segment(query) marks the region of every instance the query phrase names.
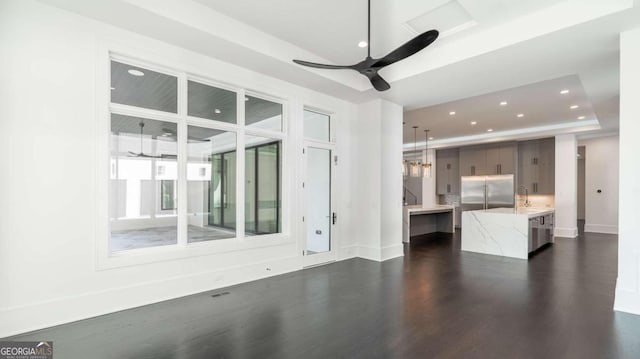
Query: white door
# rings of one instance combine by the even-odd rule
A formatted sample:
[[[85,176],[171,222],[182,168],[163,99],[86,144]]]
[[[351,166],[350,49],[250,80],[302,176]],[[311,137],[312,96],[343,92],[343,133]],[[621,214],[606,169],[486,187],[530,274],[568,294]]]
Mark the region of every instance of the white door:
[[[332,231],[337,219],[332,207],[332,184],[334,175],[333,154],[333,149],[331,145],[315,144],[306,143],[304,151],[305,161],[305,172],[304,195],[305,207],[304,221],[305,243],[304,253],[305,259],[305,266],[317,265],[335,260],[334,244]]]

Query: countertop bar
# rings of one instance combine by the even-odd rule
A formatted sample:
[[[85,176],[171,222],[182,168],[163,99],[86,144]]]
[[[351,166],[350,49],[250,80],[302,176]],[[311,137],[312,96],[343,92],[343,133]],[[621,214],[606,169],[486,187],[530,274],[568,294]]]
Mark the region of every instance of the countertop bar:
[[[525,215],[529,217],[527,218],[532,218],[548,214],[554,213],[554,208],[544,208],[522,207],[517,208],[496,208],[484,210],[469,211],[471,212],[486,213],[506,214]]]
[[[412,217],[425,215],[426,216],[432,215],[446,218],[435,218],[435,226],[428,230],[428,232],[437,231],[444,231],[453,233],[455,229],[455,218],[454,213],[455,207],[448,205],[432,205],[428,206],[419,205],[403,206],[403,242],[407,243],[410,241],[411,233],[411,225]],[[417,224],[420,228],[421,218],[418,218]],[[424,234],[425,233],[419,232],[416,235]]]
[[[554,208],[540,208],[522,207],[520,208],[497,208],[485,210],[466,211],[462,213],[461,249],[465,251],[496,255],[527,260],[533,238],[530,229],[530,219],[555,213]],[[553,231],[553,220],[550,220],[551,231]],[[539,248],[535,245],[533,249]]]

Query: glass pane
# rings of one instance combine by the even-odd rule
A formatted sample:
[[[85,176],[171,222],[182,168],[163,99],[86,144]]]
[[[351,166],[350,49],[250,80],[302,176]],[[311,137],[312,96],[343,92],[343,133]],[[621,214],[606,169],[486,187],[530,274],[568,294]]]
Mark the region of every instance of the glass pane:
[[[110,157],[111,165],[110,206],[111,250],[116,251],[173,244],[177,244],[177,214],[176,210],[177,194],[176,182],[177,178],[177,146],[176,141],[177,125],[173,123],[113,114],[111,120]]]
[[[196,242],[236,237],[235,225],[236,197],[236,133],[193,126],[188,126],[187,196],[188,200],[187,212],[188,216],[188,242]]]
[[[230,123],[237,123],[237,97],[235,92],[229,91],[191,81],[188,81],[188,115],[191,116]]]
[[[308,139],[323,141],[330,141],[330,116],[312,111],[304,110],[304,137]]]
[[[245,96],[245,124],[250,127],[270,130],[281,131],[282,129],[283,108],[282,104],[277,103],[262,99],[250,96]]]
[[[254,136],[245,136],[246,147],[245,152],[245,230],[247,235],[260,234],[279,233],[281,228],[281,141],[272,139]]]
[[[315,254],[330,251],[331,211],[331,150],[309,147],[307,149],[307,177],[305,189],[307,194],[307,254]]]
[[[177,113],[177,77],[122,63],[111,61],[111,102],[173,113]]]

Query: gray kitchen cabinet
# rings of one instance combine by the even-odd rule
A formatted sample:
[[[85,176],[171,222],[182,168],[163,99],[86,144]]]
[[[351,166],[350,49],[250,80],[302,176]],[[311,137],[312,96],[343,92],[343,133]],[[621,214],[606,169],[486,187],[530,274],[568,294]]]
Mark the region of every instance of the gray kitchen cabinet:
[[[459,193],[460,176],[459,171],[459,155],[457,147],[456,149],[452,149],[438,150],[436,153],[436,189],[438,195],[455,194]]]
[[[486,167],[487,165],[486,151],[485,146],[471,146],[467,147],[464,147],[459,150],[460,165],[459,170],[461,176],[485,175],[489,174]]]
[[[554,194],[555,190],[555,138],[541,140],[523,141],[518,144],[518,186],[524,186],[530,194]]]
[[[516,174],[516,161],[517,145],[514,141],[513,143],[506,143],[501,146],[499,150],[499,173],[496,174]]]
[[[510,174],[515,174],[515,162],[517,147],[515,143],[508,142],[495,144],[475,146],[464,147],[460,149],[460,176],[483,175]]]
[[[500,143],[498,144],[487,145],[486,150],[486,175],[515,174],[515,159],[517,148],[515,143]]]

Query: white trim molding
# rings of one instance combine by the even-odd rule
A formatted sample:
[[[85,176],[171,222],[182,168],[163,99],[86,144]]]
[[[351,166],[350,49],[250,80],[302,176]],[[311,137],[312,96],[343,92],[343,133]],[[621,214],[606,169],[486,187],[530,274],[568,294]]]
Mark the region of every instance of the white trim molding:
[[[557,237],[570,238],[574,238],[578,237],[578,231],[577,227],[569,228],[564,228],[556,227],[554,231],[554,236]]]
[[[612,234],[618,234],[618,226],[616,225],[594,224],[585,224],[585,232],[595,233]]]

